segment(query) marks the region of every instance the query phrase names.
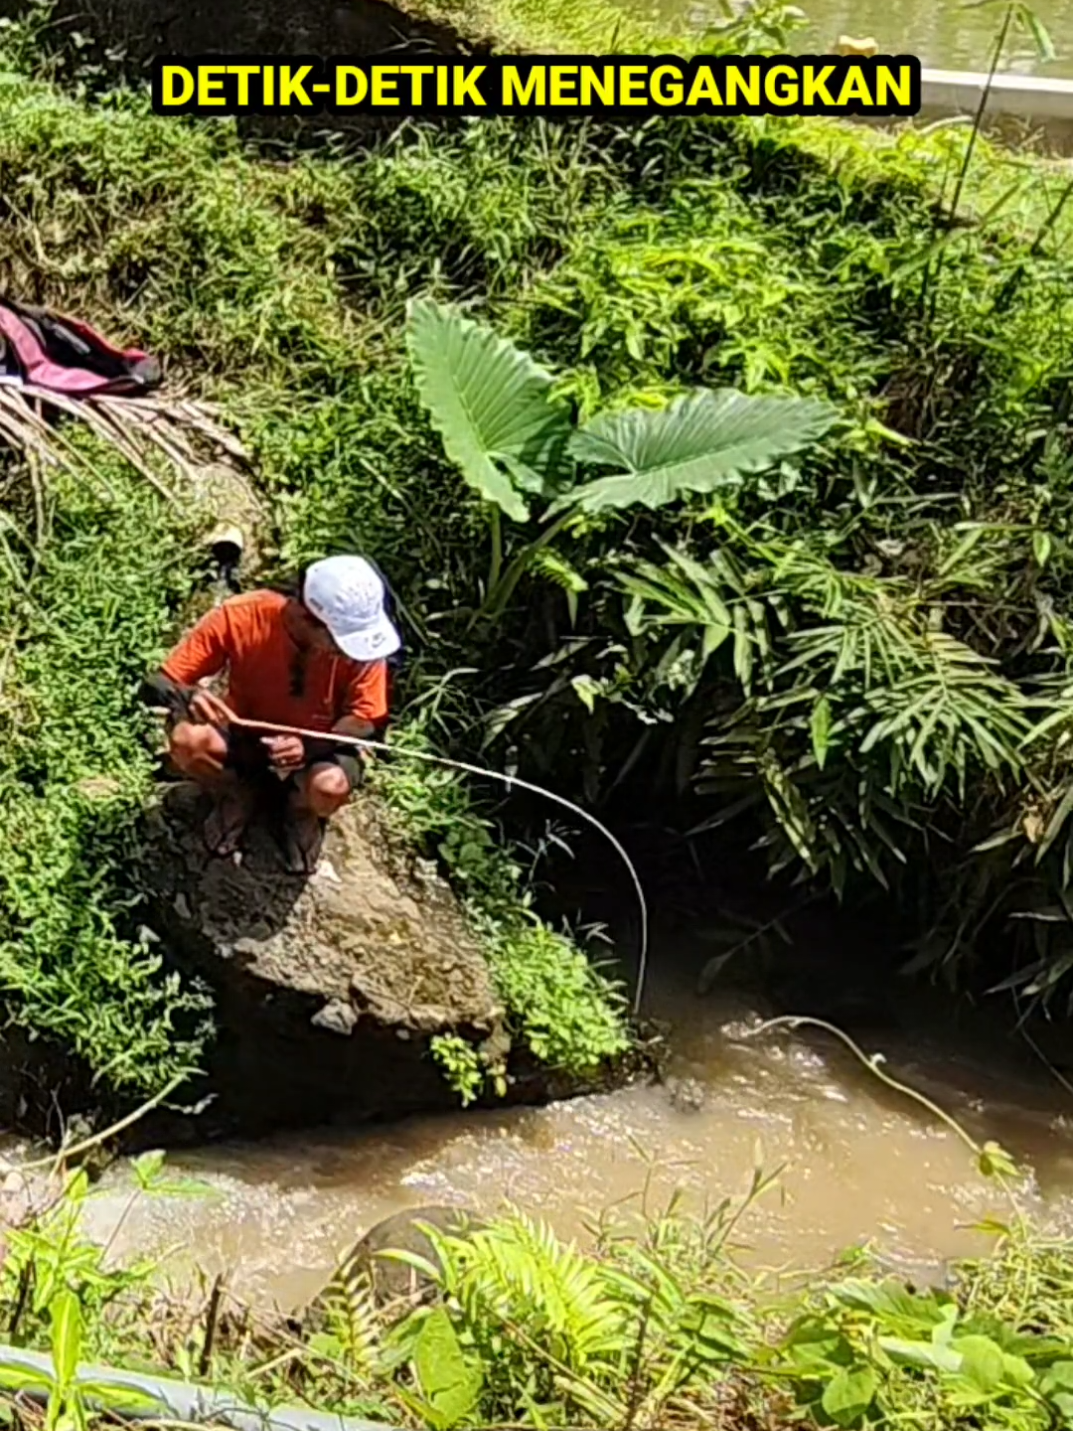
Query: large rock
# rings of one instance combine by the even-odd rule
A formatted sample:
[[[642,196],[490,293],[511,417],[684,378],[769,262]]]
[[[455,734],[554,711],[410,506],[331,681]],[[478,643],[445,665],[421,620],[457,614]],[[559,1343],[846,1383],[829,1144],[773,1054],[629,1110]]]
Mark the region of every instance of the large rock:
[[[429,1276],[412,1265],[384,1254],[400,1252],[416,1255],[436,1267],[438,1262],[433,1242],[423,1228],[428,1226],[450,1236],[462,1237],[477,1231],[483,1224],[466,1209],[458,1206],[435,1204],[402,1210],[374,1225],[341,1260],[334,1274],[322,1291],[296,1319],[306,1333],[323,1327],[330,1304],[367,1289],[376,1304],[383,1305],[404,1298],[427,1298],[435,1289],[435,1284]]]
[[[309,879],[287,873],[266,823],[253,824],[241,863],[209,856],[200,834],[206,808],[196,789],[182,784],[167,791],[151,815],[141,877],[150,899],[149,926],[174,964],[212,987],[218,1031],[210,1066],[217,1121],[250,1130],[293,1123],[380,1117],[458,1104],[427,1052],[430,1036],[449,1031],[483,1044],[491,1058],[503,1058],[509,1047],[489,970],[449,889],[433,870],[401,848],[374,796],[362,794],[329,825],[319,870]]]

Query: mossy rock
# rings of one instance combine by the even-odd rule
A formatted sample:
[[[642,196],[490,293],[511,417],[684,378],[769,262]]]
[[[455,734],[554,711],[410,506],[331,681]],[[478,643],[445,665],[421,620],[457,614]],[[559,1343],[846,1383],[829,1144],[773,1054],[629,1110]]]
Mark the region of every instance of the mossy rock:
[[[429,1040],[437,1034],[456,1033],[471,1042],[504,1041],[503,1014],[486,961],[450,889],[428,866],[394,842],[378,799],[365,792],[329,824],[318,871],[310,878],[286,872],[269,823],[254,821],[240,862],[210,856],[201,837],[206,805],[196,788],[184,784],[168,788],[149,818],[138,876],[151,901],[150,928],[171,963],[213,989],[217,1035],[210,1068],[219,1112],[231,1112],[248,1131],[289,1124],[388,1117],[458,1104],[429,1053]]]
[[[429,1205],[400,1211],[377,1223],[350,1249],[325,1287],[301,1314],[299,1320],[305,1333],[320,1329],[325,1323],[329,1306],[339,1300],[370,1293],[378,1306],[405,1298],[416,1299],[429,1297],[435,1285],[427,1274],[407,1262],[385,1255],[398,1252],[408,1253],[437,1266],[434,1244],[423,1224],[452,1236],[463,1236],[476,1230],[482,1225],[467,1209],[448,1205]]]

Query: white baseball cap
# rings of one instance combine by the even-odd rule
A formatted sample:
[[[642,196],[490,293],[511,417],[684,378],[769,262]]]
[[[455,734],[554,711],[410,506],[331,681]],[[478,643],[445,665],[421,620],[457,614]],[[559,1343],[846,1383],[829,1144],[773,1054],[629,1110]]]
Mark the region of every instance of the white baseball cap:
[[[307,609],[326,626],[336,645],[350,658],[361,661],[370,661],[389,657],[401,647],[401,638],[384,610],[385,590],[383,581],[371,564],[363,558],[351,555],[338,555],[316,562],[308,568],[302,592],[302,600]]]

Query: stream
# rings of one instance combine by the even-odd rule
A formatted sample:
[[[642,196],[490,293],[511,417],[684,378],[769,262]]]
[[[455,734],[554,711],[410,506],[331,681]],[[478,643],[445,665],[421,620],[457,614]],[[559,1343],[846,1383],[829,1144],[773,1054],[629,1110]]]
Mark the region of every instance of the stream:
[[[696,995],[697,976],[710,950],[696,948],[674,950],[674,971],[648,990],[647,1011],[667,1024],[673,1077],[691,1081],[677,1095],[667,1086],[636,1086],[539,1108],[460,1113],[353,1130],[330,1129],[175,1152],[167,1161],[172,1175],[201,1180],[201,1195],[131,1197],[131,1169],[120,1164],[107,1171],[87,1207],[87,1230],[120,1257],[173,1249],[165,1263],[167,1279],[181,1283],[196,1266],[211,1276],[224,1271],[234,1293],[291,1309],[320,1290],[338,1258],[376,1222],[404,1208],[450,1202],[487,1215],[511,1203],[547,1219],[561,1235],[585,1239],[594,1216],[625,1218],[662,1208],[676,1191],[698,1213],[743,1196],[758,1160],[779,1182],[747,1210],[736,1231],[739,1257],[756,1267],[799,1270],[828,1264],[842,1249],[866,1243],[910,1278],[941,1278],[946,1259],[985,1250],[989,1242],[972,1224],[1004,1211],[995,1191],[981,1179],[963,1142],[916,1103],[888,1089],[829,1035],[814,1029],[755,1033],[766,1009],[744,992]],[[999,1035],[984,1017],[917,986],[904,996],[912,1001],[878,1031],[842,1020],[869,1052],[883,1051],[889,1069],[938,1102],[978,1140],[995,1139],[1031,1169],[1025,1203],[1053,1228],[1073,1226],[1073,1095],[1021,1042]],[[654,966],[661,969],[667,952],[656,948]]]

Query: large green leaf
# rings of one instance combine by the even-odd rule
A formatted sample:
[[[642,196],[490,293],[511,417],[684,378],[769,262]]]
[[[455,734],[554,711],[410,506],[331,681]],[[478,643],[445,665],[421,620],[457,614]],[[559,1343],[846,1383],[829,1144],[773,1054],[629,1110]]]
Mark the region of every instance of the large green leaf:
[[[427,1401],[424,1413],[434,1425],[447,1431],[468,1416],[478,1402],[483,1384],[483,1375],[480,1368],[467,1361],[446,1310],[440,1306],[432,1311],[424,1322],[414,1347],[414,1368],[420,1388]]]
[[[823,1392],[822,1408],[837,1426],[853,1427],[863,1417],[874,1398],[877,1387],[876,1375],[870,1366],[866,1365],[854,1368],[842,1368],[837,1371]]]
[[[526,520],[529,511],[517,487],[538,488],[550,477],[571,430],[566,407],[549,399],[552,377],[530,357],[490,329],[463,316],[456,310],[423,298],[410,303],[407,337],[418,391],[447,452],[473,488],[515,520]]]
[[[826,402],[808,399],[749,396],[733,389],[703,390],[689,395],[660,410],[638,409],[598,416],[574,434],[569,448],[577,461],[618,468],[618,473],[580,486],[559,500],[558,506],[575,504],[587,511],[641,504],[653,509],[669,503],[685,491],[707,492],[740,481],[743,474],[768,468],[783,457],[814,442],[831,427],[837,412]]]

